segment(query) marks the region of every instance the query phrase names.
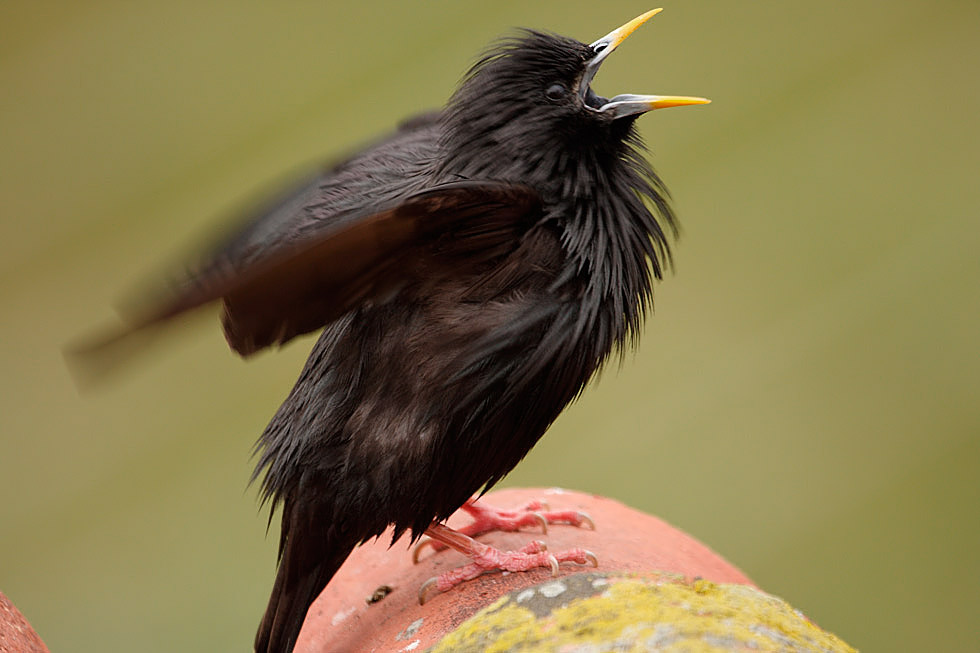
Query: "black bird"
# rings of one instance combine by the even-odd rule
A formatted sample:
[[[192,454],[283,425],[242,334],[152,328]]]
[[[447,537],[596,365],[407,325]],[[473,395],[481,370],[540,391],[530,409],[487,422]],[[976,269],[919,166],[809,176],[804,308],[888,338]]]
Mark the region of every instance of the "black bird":
[[[652,299],[653,277],[660,278],[670,256],[666,232],[676,229],[664,186],[647,163],[634,121],[651,109],[708,102],[702,98],[629,95],[601,98],[589,86],[600,64],[631,32],[659,11],[653,9],[591,44],[530,30],[493,45],[471,69],[442,111],[407,122],[394,134],[326,172],[250,223],[151,310],[132,318],[124,332],[87,349],[95,354],[147,327],[214,300],[223,301],[223,325],[230,347],[245,356],[317,329],[324,328],[294,388],[260,437],[257,477],[262,476],[262,497],[283,508],[278,573],[255,643],[256,651],[291,651],[309,606],[355,547],[393,525],[395,532],[453,540],[440,522],[513,469],[613,352],[634,342]]]

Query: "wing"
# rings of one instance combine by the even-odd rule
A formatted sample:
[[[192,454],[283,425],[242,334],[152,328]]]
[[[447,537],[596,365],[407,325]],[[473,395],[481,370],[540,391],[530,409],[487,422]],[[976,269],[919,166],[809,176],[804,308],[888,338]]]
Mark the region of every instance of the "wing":
[[[392,208],[361,219],[262,260],[242,272],[217,270],[205,279],[199,279],[192,290],[162,310],[163,318],[220,298],[224,301],[223,323],[230,346],[243,356],[325,326],[363,302],[389,294],[408,280],[425,275],[439,276],[453,274],[455,265],[477,265],[510,251],[516,244],[527,218],[539,209],[538,195],[526,187],[501,183],[464,181],[451,183],[420,191]]]
[[[75,357],[87,368],[105,367],[98,360],[140,332],[219,299],[224,303],[223,325],[230,346],[244,356],[327,325],[363,302],[381,300],[405,284],[456,274],[461,267],[478,266],[513,249],[528,226],[538,219],[541,209],[539,195],[527,186],[491,181],[458,181],[414,192],[388,208],[337,224],[283,244],[243,264],[240,259],[226,257],[206,264],[170,293],[157,299],[135,315],[123,316],[126,324],[114,333],[104,335],[74,348]]]
[[[312,232],[330,228],[352,216],[356,216],[406,193],[408,182],[421,174],[420,164],[435,155],[433,149],[438,139],[438,111],[416,116],[400,124],[394,132],[328,165],[319,167],[315,174],[301,178],[285,191],[249,204],[248,209],[233,215],[230,228],[222,232],[216,242],[205,248],[200,260],[213,265],[244,265],[266,252]]]

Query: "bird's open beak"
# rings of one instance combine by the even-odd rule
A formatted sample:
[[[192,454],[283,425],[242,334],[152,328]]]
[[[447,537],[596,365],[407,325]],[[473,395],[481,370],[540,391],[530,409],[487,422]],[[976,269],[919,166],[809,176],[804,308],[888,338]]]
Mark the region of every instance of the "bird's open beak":
[[[594,110],[618,118],[637,114],[660,108],[711,103],[709,99],[699,97],[621,94],[607,100],[600,106]],[[601,64],[609,54],[640,26],[662,10],[658,7],[635,18],[592,43],[590,47],[596,54],[588,63],[579,87],[579,92],[584,101],[590,92],[590,85]],[[590,106],[588,101],[585,106]]]

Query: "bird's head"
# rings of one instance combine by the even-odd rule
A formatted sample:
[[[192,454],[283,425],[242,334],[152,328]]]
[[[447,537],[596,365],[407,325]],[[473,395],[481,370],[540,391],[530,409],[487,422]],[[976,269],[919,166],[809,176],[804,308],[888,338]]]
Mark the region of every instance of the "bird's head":
[[[575,157],[591,156],[601,151],[614,151],[629,138],[635,118],[652,109],[707,103],[707,99],[696,97],[624,94],[607,99],[596,94],[590,85],[602,62],[637,28],[662,10],[654,8],[590,44],[557,35],[528,30],[497,43],[472,67],[451,100],[445,113],[445,141],[451,157],[456,158],[471,172],[484,166],[498,172],[504,160],[512,160],[518,168],[543,164],[551,167],[556,163],[549,154],[567,153]]]

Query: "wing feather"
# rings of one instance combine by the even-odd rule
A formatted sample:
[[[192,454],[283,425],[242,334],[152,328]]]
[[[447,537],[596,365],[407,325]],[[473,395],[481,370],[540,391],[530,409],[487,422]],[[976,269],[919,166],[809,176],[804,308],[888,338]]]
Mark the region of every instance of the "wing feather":
[[[393,206],[283,244],[246,263],[228,256],[207,262],[169,292],[148,302],[138,314],[122,316],[127,324],[108,335],[104,334],[72,349],[77,357],[96,360],[133,336],[197,308],[221,300],[224,306],[223,323],[230,347],[245,356],[325,326],[366,301],[378,301],[405,283],[454,274],[461,265],[476,266],[515,249],[523,233],[541,212],[539,195],[527,186],[502,182],[464,180],[443,184],[415,192]]]

